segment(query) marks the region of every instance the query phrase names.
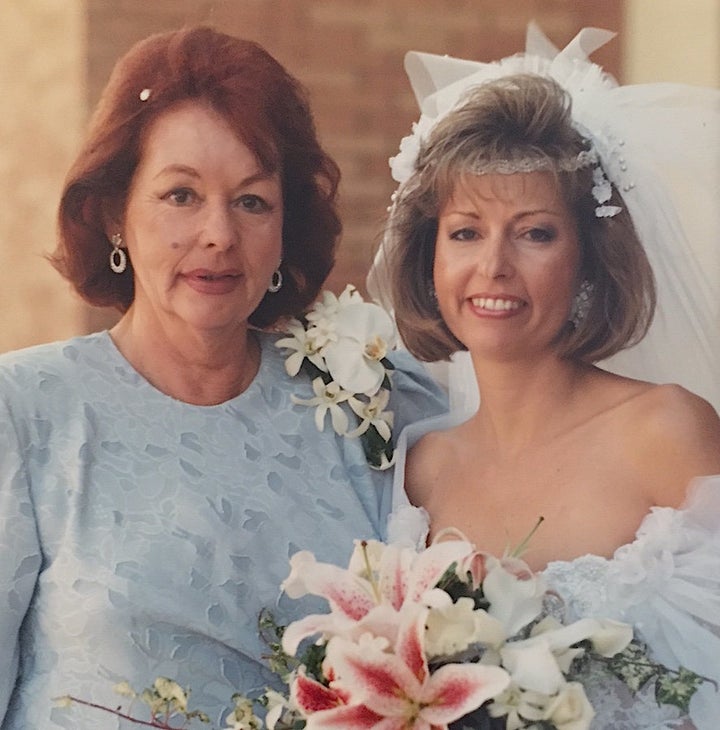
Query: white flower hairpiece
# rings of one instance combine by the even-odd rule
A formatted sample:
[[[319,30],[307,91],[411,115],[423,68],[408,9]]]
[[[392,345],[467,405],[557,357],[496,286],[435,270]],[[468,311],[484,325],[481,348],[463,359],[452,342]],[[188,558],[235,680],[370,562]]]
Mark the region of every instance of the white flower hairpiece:
[[[467,93],[470,89],[510,74],[523,73],[535,74],[553,78],[569,93],[573,101],[594,87],[616,86],[615,81],[598,66],[586,60],[583,64],[577,63],[581,51],[586,47],[598,47],[615,34],[594,30],[580,34],[580,40],[550,60],[532,53],[517,54],[493,63],[477,63],[413,52],[406,54],[406,69],[421,107],[421,117],[413,124],[411,134],[401,140],[399,153],[389,159],[392,178],[401,185],[393,196],[393,203],[416,169],[417,159],[422,145],[438,122],[455,109],[462,107]],[[475,174],[497,173],[502,174],[526,173],[541,170],[565,172],[593,166],[594,185],[590,191],[598,204],[595,210],[596,217],[613,217],[623,210],[619,206],[605,205],[612,195],[612,186],[603,169],[601,152],[596,137],[602,137],[591,132],[581,123],[576,123],[578,130],[586,140],[588,148],[577,155],[567,159],[555,160],[534,157],[491,161],[469,171]],[[532,23],[529,29],[529,45],[541,46],[549,42]],[[621,173],[628,171],[624,159],[611,149],[608,156],[615,158]],[[634,187],[634,183],[627,183],[622,187],[626,192]]]
[[[295,404],[315,408],[315,422],[319,431],[324,428],[327,414],[335,432],[349,438],[361,438],[369,464],[374,468],[385,469],[393,464],[392,426],[394,413],[386,409],[389,401],[392,366],[386,356],[395,346],[397,338],[392,318],[380,306],[365,301],[351,284],[338,296],[327,290],[302,320],[292,319],[286,326],[288,336],[277,341],[276,346],[291,351],[285,362],[286,371],[293,377],[303,370],[311,379],[314,396],[308,399],[290,396]],[[358,423],[351,429],[349,417],[354,415]]]

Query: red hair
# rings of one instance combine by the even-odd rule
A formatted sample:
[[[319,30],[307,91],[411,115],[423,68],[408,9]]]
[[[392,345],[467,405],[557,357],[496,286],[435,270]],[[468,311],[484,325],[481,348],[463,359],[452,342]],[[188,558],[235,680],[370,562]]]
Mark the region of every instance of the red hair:
[[[304,87],[259,45],[201,26],[151,36],[135,45],[118,61],[92,118],[87,137],[67,177],[59,208],[59,243],[50,261],[88,303],[126,311],[134,297],[134,280],[131,262],[123,275],[114,274],[109,267],[111,244],[105,232],[104,212],[123,207],[141,157],[144,132],[157,117],[181,101],[194,100],[208,104],[228,122],[246,146],[254,152],[263,170],[280,172],[284,204],[282,289],[264,298],[249,320],[252,324],[265,328],[283,316],[299,314],[313,301],[331,269],[341,226],[336,209],[336,197],[340,174],[336,164],[320,147]]]

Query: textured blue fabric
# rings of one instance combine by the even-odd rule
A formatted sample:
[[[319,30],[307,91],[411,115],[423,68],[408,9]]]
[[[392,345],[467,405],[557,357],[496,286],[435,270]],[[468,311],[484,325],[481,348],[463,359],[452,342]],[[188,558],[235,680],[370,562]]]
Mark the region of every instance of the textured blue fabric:
[[[0,714],[2,730],[109,729],[124,727],[117,719],[92,709],[55,707],[52,698],[68,693],[115,707],[119,701],[112,684],[126,679],[138,690],[162,674],[192,687],[191,706],[206,710],[217,727],[234,691],[260,690],[269,680],[261,657],[267,652],[256,633],[259,610],[273,606],[281,622],[299,614],[301,603],[279,596],[279,585],[288,573],[288,557],[300,548],[313,551],[320,560],[347,562],[354,538],[383,538],[391,500],[390,473],[368,469],[359,441],[336,436],[330,426],[318,433],[313,420],[314,409],[291,404],[290,394],[312,398],[311,384],[305,377],[288,378],[273,336],[262,335],[262,360],[258,376],[243,394],[218,406],[190,406],[153,389],[123,358],[106,332],[0,356]],[[405,424],[444,409],[444,399],[419,366],[401,352],[395,359],[391,405],[398,432]]]

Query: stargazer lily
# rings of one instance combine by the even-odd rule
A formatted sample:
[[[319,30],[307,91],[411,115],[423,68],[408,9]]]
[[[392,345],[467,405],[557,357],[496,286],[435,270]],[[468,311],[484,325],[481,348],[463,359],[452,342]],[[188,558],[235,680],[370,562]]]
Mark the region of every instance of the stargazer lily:
[[[366,632],[386,637],[392,641],[396,636],[400,610],[406,602],[413,604],[420,603],[424,595],[435,587],[449,566],[460,560],[474,549],[469,542],[454,540],[434,544],[419,553],[410,548],[382,544],[376,541],[356,542],[356,547],[348,570],[326,563],[318,563],[312,554],[306,551],[300,551],[291,557],[291,572],[281,587],[290,598],[297,598],[309,594],[324,597],[330,605],[330,613],[307,616],[289,625],[283,636],[283,650],[294,655],[303,639],[315,634],[323,634],[326,638],[341,633],[347,636],[349,630],[353,636]],[[353,622],[361,622],[358,626],[352,627]]]
[[[304,678],[302,687],[293,690],[293,696],[307,722],[307,730],[346,728],[381,728],[385,730],[445,730],[450,723],[471,712],[504,689],[511,681],[503,669],[473,663],[444,665],[433,672],[429,669],[424,648],[425,625],[428,609],[415,605],[413,610],[409,605],[403,612],[404,619],[392,652],[385,651],[384,642],[368,637],[355,642],[336,636],[328,642],[323,673],[333,678],[329,687],[307,685],[313,681]]]

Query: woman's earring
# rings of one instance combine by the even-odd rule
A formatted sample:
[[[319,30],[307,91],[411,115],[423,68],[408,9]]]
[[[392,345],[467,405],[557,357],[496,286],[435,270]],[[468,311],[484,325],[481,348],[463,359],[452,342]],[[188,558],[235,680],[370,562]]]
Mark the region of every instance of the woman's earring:
[[[594,289],[594,285],[586,279],[581,282],[579,289],[574,298],[570,315],[570,321],[576,331],[579,328],[587,316],[589,312],[592,302],[592,297]]]
[[[278,268],[274,271],[272,276],[270,285],[268,287],[268,292],[274,293],[278,292],[281,288],[283,283],[283,275],[278,265]]]
[[[116,233],[111,236],[111,241],[113,248],[110,254],[110,267],[113,272],[117,274],[121,274],[127,269],[127,256],[122,247],[123,241],[120,233]]]

